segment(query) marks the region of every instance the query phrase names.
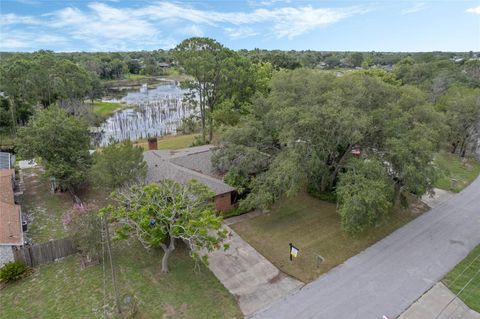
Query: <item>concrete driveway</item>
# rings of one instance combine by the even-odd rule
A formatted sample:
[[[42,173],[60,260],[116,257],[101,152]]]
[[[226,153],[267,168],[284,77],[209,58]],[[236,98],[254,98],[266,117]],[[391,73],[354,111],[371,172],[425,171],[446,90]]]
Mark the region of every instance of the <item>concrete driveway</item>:
[[[231,294],[235,296],[244,315],[248,316],[285,296],[289,293],[303,286],[303,283],[288,276],[280,271],[264,257],[260,254],[229,227],[226,225],[223,226],[231,233],[227,242],[230,246],[227,251],[220,250],[209,253],[209,268],[228,290]]]
[[[480,242],[480,178],[476,179],[469,187],[393,233],[301,289],[296,293],[288,296],[255,314],[253,318],[270,318],[274,319],[289,318],[294,319],[317,318],[331,319],[336,318],[381,319],[384,314],[389,318],[395,318],[399,315],[441,279]]]

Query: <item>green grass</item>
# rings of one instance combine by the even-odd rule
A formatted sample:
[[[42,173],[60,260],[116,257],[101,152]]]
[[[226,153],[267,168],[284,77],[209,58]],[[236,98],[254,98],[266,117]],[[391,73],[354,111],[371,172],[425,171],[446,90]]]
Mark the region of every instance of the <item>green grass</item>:
[[[199,134],[187,134],[185,135],[180,135],[172,136],[174,135],[169,135],[159,138],[157,143],[158,149],[173,149],[171,150],[186,148],[190,147],[193,142],[195,141],[195,137],[199,136]],[[147,139],[142,139],[134,142],[135,145],[140,146],[147,150],[148,148],[148,144]]]
[[[207,318],[243,318],[234,299],[208,269],[202,266],[200,271],[194,272],[194,263],[185,248],[181,247],[173,253],[170,262],[170,274],[161,274],[161,253],[157,251],[146,252],[138,243],[116,243],[113,260],[117,276],[117,283],[121,296],[129,295],[134,297],[137,308],[136,318]],[[0,290],[0,300],[1,318],[103,318],[104,286],[104,275],[102,265],[97,265],[81,270],[78,256],[71,256],[60,261],[42,266],[34,271],[33,275]],[[114,308],[111,278],[106,277],[107,302],[110,314]],[[110,270],[107,263],[107,276]]]
[[[334,204],[318,200],[307,194],[300,194],[291,198],[286,198],[276,203],[269,213],[233,225],[234,230],[268,259],[283,271],[305,282],[310,282],[322,274],[360,252],[398,228],[410,221],[426,208],[422,206],[415,207],[416,213],[402,210],[391,214],[387,220],[377,227],[368,231],[368,233],[353,239],[345,235],[341,228],[339,215]],[[290,242],[300,249],[299,256],[293,262],[289,262],[289,246]],[[325,258],[324,262],[318,266],[314,257],[318,254]]]
[[[63,225],[63,217],[68,210],[72,209],[73,205],[72,199],[69,193],[63,192],[51,193],[49,180],[43,176],[43,172],[41,168],[37,167],[23,170],[25,191],[20,199],[30,219],[27,232],[27,236],[32,239],[34,243],[40,243],[45,242],[51,239],[62,238],[67,235]],[[106,201],[106,197],[105,193],[97,189],[89,189],[77,194],[81,199],[89,205],[98,207],[102,207]]]
[[[462,301],[472,309],[480,313],[480,273],[478,273],[480,270],[480,245],[478,245],[471,253],[450,272],[447,275],[443,280],[444,284],[455,294],[459,293],[462,288],[473,278],[473,279],[460,294],[459,297]]]
[[[111,102],[95,101],[93,105],[93,113],[101,118],[105,119],[112,115],[112,114],[118,110],[119,110],[132,107],[124,104]]]
[[[116,243],[114,256],[121,294],[127,293],[135,296],[139,310],[138,318],[158,318],[165,314],[165,318],[241,318],[240,314],[234,300],[210,272],[204,267],[199,275],[193,272],[193,263],[185,249],[179,249],[171,259],[172,272],[166,275],[160,273],[161,252],[148,252],[136,243]],[[80,271],[78,257],[69,257],[62,261],[40,267],[31,277],[0,290],[0,307],[5,318],[102,318],[103,288],[103,274],[101,266],[96,266]],[[22,199],[32,218],[28,232],[35,242],[43,242],[53,238],[58,238],[66,235],[62,222],[64,213],[73,205],[69,194],[63,193],[50,194],[48,182],[41,177],[41,170],[37,168],[24,170],[24,179],[26,190]],[[79,194],[82,199],[91,205],[102,206],[107,196],[94,189]],[[110,294],[108,298],[111,307],[113,298]],[[218,307],[216,301],[221,302]]]
[[[43,177],[43,171],[39,168],[23,169],[25,190],[21,197],[21,201],[29,216],[30,220],[28,227],[27,235],[36,243],[41,243],[52,239],[65,237],[66,233],[63,226],[63,216],[72,206],[72,201],[69,194],[65,193],[51,193],[49,189],[49,181]]]
[[[480,162],[472,158],[461,158],[457,155],[445,152],[442,152],[437,154],[434,160],[435,164],[439,168],[440,176],[434,184],[435,187],[454,192],[458,192],[470,184],[480,173]],[[452,181],[453,178],[456,181]]]
[[[140,79],[150,77],[145,75],[139,74],[134,74],[128,73],[125,77],[125,78],[130,79]]]
[[[0,132],[0,148],[7,148],[9,149],[14,147],[14,136],[10,133],[4,132]]]
[[[171,273],[161,274],[161,261],[162,253],[158,251],[147,251],[137,242],[115,242],[113,252],[119,290],[122,297],[126,294],[134,296],[138,311],[136,318],[243,318],[235,300],[207,268],[202,266],[200,272],[194,272],[194,263],[185,247],[179,244],[178,250],[172,255],[170,263]],[[70,256],[60,261],[41,266],[29,277],[0,289],[0,318],[103,318],[104,282],[103,269],[101,265],[90,267],[84,270],[80,270],[80,260],[78,256]],[[49,182],[41,177],[42,172],[40,168],[24,170],[25,191],[22,200],[32,219],[29,225],[28,235],[36,242],[42,242],[67,235],[63,227],[63,214],[72,207],[72,200],[67,193],[49,193]],[[90,206],[102,207],[106,201],[106,194],[96,189],[89,189],[77,195]],[[112,283],[107,276],[107,301],[109,312],[113,309]]]

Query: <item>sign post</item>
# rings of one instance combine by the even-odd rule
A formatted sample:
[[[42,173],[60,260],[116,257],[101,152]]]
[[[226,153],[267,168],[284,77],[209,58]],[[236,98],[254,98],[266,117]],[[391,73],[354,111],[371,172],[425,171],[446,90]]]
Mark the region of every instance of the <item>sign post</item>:
[[[293,261],[293,257],[297,257],[298,253],[299,253],[299,249],[296,247],[291,243],[289,243],[289,247],[290,261]]]

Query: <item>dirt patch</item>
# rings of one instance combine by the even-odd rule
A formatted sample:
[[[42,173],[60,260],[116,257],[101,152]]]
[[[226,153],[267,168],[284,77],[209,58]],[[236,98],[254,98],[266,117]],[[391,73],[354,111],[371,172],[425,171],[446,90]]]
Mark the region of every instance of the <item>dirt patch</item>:
[[[164,307],[165,312],[162,317],[164,319],[177,318],[181,317],[183,318],[187,314],[188,308],[188,304],[184,303],[177,309],[175,309],[175,307],[169,304],[165,304]]]
[[[285,275],[283,273],[279,272],[278,273],[276,276],[271,278],[268,282],[272,284],[279,282],[281,279],[285,277]]]

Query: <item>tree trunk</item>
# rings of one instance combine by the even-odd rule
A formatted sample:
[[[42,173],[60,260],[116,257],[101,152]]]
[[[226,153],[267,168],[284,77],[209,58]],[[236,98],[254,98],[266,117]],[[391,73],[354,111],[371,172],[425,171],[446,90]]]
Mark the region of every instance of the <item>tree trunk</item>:
[[[171,253],[172,252],[168,249],[166,250],[164,250],[164,255],[162,259],[162,272],[164,273],[168,273],[169,271],[168,264],[168,260]]]
[[[460,152],[460,157],[465,157],[466,142],[467,138],[464,138],[462,141],[459,152]]]
[[[320,186],[320,190],[322,193],[326,191],[327,187],[327,183],[326,182],[327,178],[326,176],[322,176],[321,179]]]
[[[466,155],[467,144],[466,142],[463,146],[462,144],[462,148],[460,152],[460,157],[464,158]]]
[[[211,143],[213,138],[213,125],[212,110],[213,112],[212,107],[210,107],[210,111],[209,124],[209,143]]]
[[[205,115],[206,117],[205,111],[205,107],[204,102],[205,104],[205,99],[203,95],[204,94],[204,90],[202,90],[202,85],[203,84],[199,83],[199,97],[201,118],[202,132],[202,137],[204,142],[205,140],[206,135],[205,128]]]
[[[456,143],[452,143],[452,149],[451,153],[454,154],[455,154],[457,149],[458,143],[459,142],[454,142]]]
[[[164,249],[164,254],[162,260],[162,271],[163,273],[167,273],[169,272],[168,261],[171,254],[175,249],[175,239],[173,238],[171,238],[170,243],[168,247],[166,245],[162,245],[163,251]]]
[[[342,154],[340,159],[334,167],[334,171],[331,173],[330,180],[330,187],[333,187],[337,178],[338,173],[343,166],[344,161],[346,160],[351,153],[349,150],[351,149],[351,145],[350,144],[346,147],[346,151]]]

